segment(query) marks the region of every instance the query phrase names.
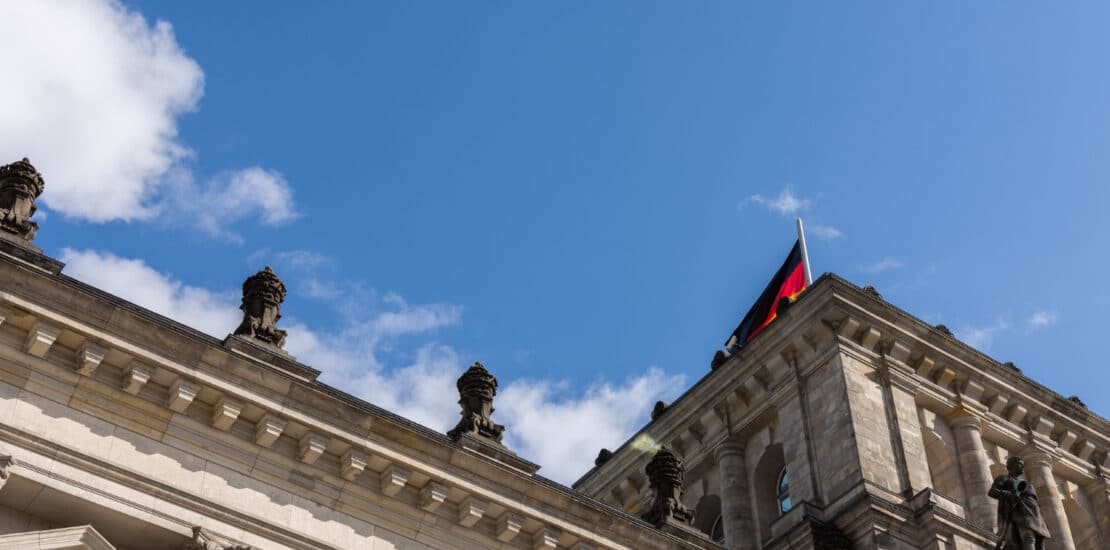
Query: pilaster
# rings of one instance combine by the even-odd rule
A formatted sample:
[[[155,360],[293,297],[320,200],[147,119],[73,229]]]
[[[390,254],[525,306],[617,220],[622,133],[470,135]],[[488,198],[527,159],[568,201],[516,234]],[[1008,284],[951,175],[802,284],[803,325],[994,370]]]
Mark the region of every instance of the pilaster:
[[[909,351],[896,341],[892,346],[897,354],[892,353],[897,362],[886,360],[883,380],[885,397],[889,399],[887,414],[892,434],[892,444],[897,443],[895,450],[900,461],[900,477],[904,486],[902,489],[907,496],[916,494],[924,488],[932,486],[932,480],[914,394],[915,383],[912,370],[904,362]]]
[[[730,438],[722,443],[715,451],[719,470],[723,527],[728,548],[735,550],[749,550],[754,548],[754,541],[750,538],[753,531],[750,493],[743,445]]]
[[[986,529],[994,531],[997,522],[997,505],[988,495],[993,481],[990,471],[988,457],[982,442],[982,422],[980,416],[969,408],[960,406],[948,416],[955,440],[960,469],[963,474],[967,499],[969,505],[968,518]]]
[[[1102,537],[1104,545],[1110,544],[1110,474],[1103,472],[1092,481],[1086,484],[1083,489],[1092,506],[1097,529]]]
[[[1052,455],[1039,447],[1034,446],[1024,451],[1022,456],[1026,464],[1026,471],[1029,478],[1029,482],[1033,484],[1044,520],[1049,530],[1052,540],[1049,547],[1053,550],[1076,550],[1071,531],[1066,515],[1063,503],[1052,468],[1053,459]]]

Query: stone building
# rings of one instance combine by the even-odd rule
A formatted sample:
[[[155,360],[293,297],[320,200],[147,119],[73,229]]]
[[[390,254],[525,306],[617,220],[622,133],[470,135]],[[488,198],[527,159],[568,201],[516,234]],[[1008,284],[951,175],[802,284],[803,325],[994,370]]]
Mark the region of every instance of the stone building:
[[[993,547],[994,505],[985,492],[1011,452],[1025,456],[1053,537],[1050,548],[1105,549],[1110,538],[1110,425],[1078,402],[1052,392],[882,300],[877,294],[829,275],[821,278],[754,341],[732,357],[717,356],[707,374],[672,405],[657,407],[651,422],[612,454],[606,451],[572,490],[541,477],[538,467],[499,443],[506,428],[490,417],[498,383],[492,374],[477,363],[458,379],[460,421],[448,434],[436,432],[316,381],[319,372],[283,351],[285,333],[277,325],[286,288],[268,268],[248,278],[243,287],[243,322],[225,340],[216,339],[68,277],[61,264],[35,248],[34,200],[43,190],[42,178],[27,161],[0,167],[0,549],[226,550],[231,549],[591,549],[836,548],[933,549]]]
[[[316,381],[318,370],[298,362],[282,349],[286,333],[276,326],[286,288],[268,267],[247,279],[243,288],[243,323],[221,341],[66,276],[61,263],[44,255],[32,244],[34,200],[43,190],[43,179],[27,160],[0,167],[0,549],[240,550],[323,549],[407,550],[440,549],[719,549],[706,537],[692,530],[661,528],[535,474],[539,468],[500,444],[503,429],[489,417],[497,380],[478,364],[459,378],[461,420],[449,435],[434,431]]]
[[[654,420],[612,454],[603,450],[596,467],[574,484],[574,489],[635,514],[650,504],[643,471],[653,449],[663,445],[686,458],[685,505],[694,511],[694,526],[734,549],[864,548],[869,549],[967,549],[995,547],[996,503],[986,495],[995,477],[1005,473],[1008,455],[1022,455],[1052,538],[1046,542],[1047,549],[1110,549],[1110,423],[1089,411],[1077,397],[1065,398],[1023,376],[1012,363],[1001,364],[955,339],[943,325],[931,326],[889,304],[872,287],[861,289],[833,275],[824,275],[755,339],[732,357],[717,356],[712,371],[669,406],[658,405]]]

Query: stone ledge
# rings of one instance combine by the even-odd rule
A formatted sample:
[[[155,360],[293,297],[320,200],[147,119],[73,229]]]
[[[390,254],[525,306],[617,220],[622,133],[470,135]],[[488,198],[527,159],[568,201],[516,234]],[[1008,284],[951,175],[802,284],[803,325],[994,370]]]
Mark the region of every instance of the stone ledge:
[[[460,435],[458,443],[462,448],[505,464],[515,469],[530,475],[535,474],[541,466],[521,458],[505,446],[487,439],[467,433]]]
[[[41,249],[27,241],[0,232],[0,253],[26,266],[49,274],[56,275],[60,273],[65,264],[42,253]]]
[[[313,382],[322,372],[299,362],[291,355],[277,347],[265,345],[237,335],[228,335],[223,341],[224,347],[241,355],[260,361],[296,378],[303,381]]]
[[[10,534],[0,536],[0,550],[33,550],[37,549],[50,550],[115,550],[115,548],[90,525]]]

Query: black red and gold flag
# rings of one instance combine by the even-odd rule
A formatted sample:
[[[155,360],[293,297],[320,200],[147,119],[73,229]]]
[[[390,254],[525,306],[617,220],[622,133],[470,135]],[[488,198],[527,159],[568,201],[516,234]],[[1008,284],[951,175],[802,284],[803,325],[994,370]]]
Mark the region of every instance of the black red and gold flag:
[[[776,318],[780,302],[784,298],[789,298],[792,302],[807,286],[801,242],[796,242],[786,260],[765,289],[726,342],[726,348],[732,350],[741,347],[753,338]]]

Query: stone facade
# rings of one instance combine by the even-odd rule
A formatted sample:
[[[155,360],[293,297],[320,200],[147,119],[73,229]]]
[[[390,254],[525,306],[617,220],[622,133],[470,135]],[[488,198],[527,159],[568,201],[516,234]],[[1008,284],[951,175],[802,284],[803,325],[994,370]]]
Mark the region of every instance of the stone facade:
[[[1009,455],[1022,455],[1052,538],[1045,542],[1049,550],[1092,550],[1110,547],[1110,423],[1087,410],[1078,399],[1061,396],[1021,375],[1012,364],[1001,364],[958,341],[946,330],[926,324],[882,300],[881,296],[826,274],[754,341],[729,358],[715,357],[707,375],[615,452],[574,484],[575,489],[632,513],[642,513],[652,502],[643,470],[655,451],[665,446],[683,457],[686,467],[684,505],[695,512],[695,526],[735,550],[847,548],[897,550],[993,549],[996,543],[996,502],[987,496],[994,477],[1005,473]]]
[[[704,549],[721,548],[696,531],[668,533],[635,516],[536,475],[537,467],[498,443],[501,428],[490,420],[492,404],[463,400],[464,414],[475,413],[453,439],[315,381],[319,371],[301,364],[280,348],[284,333],[275,327],[281,296],[244,305],[245,329],[220,341],[65,276],[60,263],[14,241],[0,239],[0,549],[192,550],[351,549],[384,550],[464,549],[577,550]],[[245,298],[256,297],[256,288],[248,283]],[[267,288],[279,288],[264,270]],[[460,391],[471,389],[469,379],[460,382]]]
[[[648,425],[614,452],[601,450],[593,468],[570,489],[536,475],[539,468],[500,443],[506,427],[494,422],[497,379],[477,362],[458,379],[460,422],[448,435],[434,431],[316,381],[320,372],[283,351],[285,332],[277,327],[286,288],[268,267],[243,283],[243,323],[220,341],[68,277],[35,246],[34,201],[43,188],[42,176],[25,160],[0,168],[0,297],[0,548],[128,550],[477,549],[573,550],[840,549],[940,550],[994,547],[997,507],[986,494],[1012,454],[1024,456],[1029,484],[1035,488],[1052,550],[1110,548],[1110,423],[1088,411],[1077,398],[1064,398],[961,343],[942,327],[931,327],[883,301],[879,293],[825,275],[737,354],[716,353],[706,375],[673,404],[658,403]]]

